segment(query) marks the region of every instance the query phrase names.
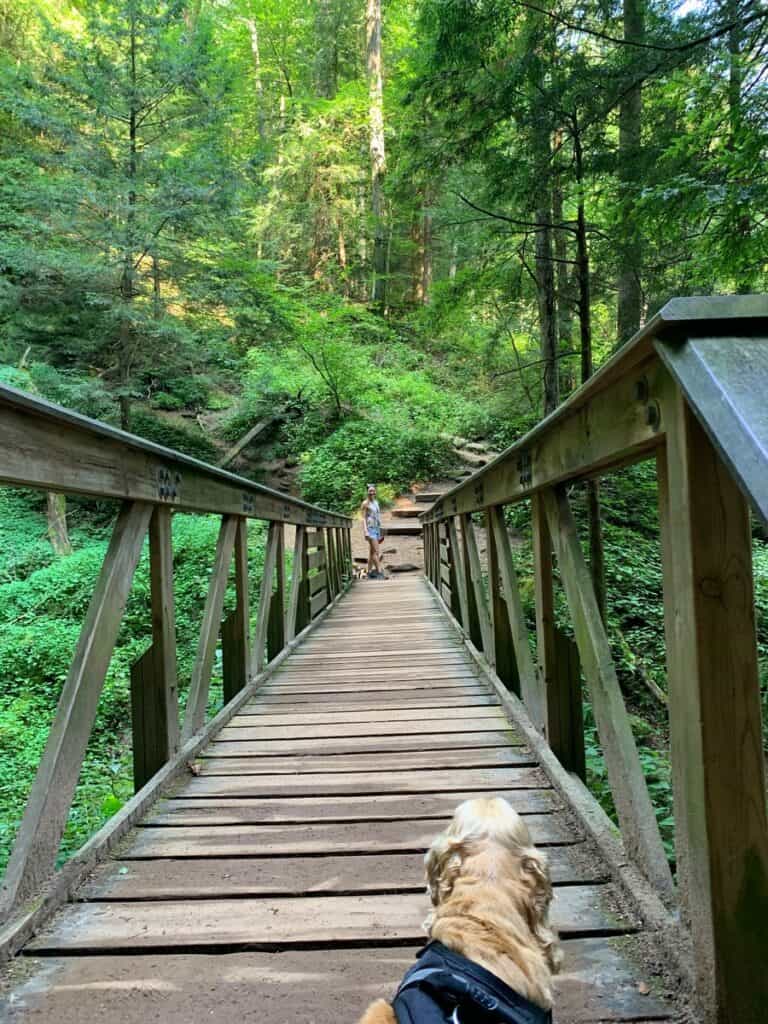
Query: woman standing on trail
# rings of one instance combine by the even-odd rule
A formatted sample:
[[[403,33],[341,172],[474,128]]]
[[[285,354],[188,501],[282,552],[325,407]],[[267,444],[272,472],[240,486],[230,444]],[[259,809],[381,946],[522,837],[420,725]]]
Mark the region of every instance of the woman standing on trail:
[[[382,531],[380,507],[376,497],[376,487],[370,483],[367,488],[367,496],[361,506],[364,534],[369,546],[368,567],[368,579],[386,579],[382,569],[380,546],[382,538]]]

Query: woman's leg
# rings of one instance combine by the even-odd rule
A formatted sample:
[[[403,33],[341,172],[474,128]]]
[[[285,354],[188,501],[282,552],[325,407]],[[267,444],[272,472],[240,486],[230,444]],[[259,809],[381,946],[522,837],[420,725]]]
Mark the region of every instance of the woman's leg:
[[[367,538],[369,549],[367,571],[370,575],[371,570],[372,571],[376,561],[376,548],[377,542],[370,537]]]
[[[381,554],[381,539],[378,539],[374,542],[373,547],[376,570],[383,575],[383,568]]]

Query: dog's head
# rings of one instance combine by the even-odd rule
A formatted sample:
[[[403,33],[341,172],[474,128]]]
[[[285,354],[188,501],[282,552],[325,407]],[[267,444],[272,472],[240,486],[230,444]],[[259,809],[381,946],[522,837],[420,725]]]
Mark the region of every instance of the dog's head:
[[[448,828],[435,839],[425,857],[428,888],[433,907],[437,908],[450,898],[459,879],[472,879],[493,884],[502,898],[511,902],[526,923],[534,939],[544,952],[553,971],[557,969],[558,961],[556,934],[548,926],[548,912],[553,893],[546,857],[533,845],[528,828],[521,817],[506,800],[499,798],[481,798],[466,801],[458,807]]]

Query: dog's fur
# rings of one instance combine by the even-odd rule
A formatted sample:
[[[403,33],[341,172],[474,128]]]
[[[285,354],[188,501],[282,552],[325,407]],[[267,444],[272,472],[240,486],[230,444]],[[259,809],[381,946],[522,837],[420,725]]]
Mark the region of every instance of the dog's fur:
[[[448,828],[435,839],[425,858],[428,889],[434,907],[424,925],[430,937],[485,968],[521,995],[545,1009],[552,1006],[552,978],[559,968],[561,957],[556,933],[547,924],[552,891],[546,858],[533,846],[527,826],[505,799],[471,799],[459,805]],[[392,1006],[382,999],[371,1004],[358,1024],[398,1024]]]

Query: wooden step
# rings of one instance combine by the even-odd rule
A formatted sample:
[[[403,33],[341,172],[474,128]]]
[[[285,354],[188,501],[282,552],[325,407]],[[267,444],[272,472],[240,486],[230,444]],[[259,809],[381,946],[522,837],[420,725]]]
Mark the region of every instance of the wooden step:
[[[444,492],[419,492],[414,495],[415,501],[421,504],[432,504],[442,498]]]
[[[383,524],[385,537],[394,536],[419,536],[422,532],[422,526],[420,522],[403,521],[401,522],[386,522]]]
[[[417,507],[400,506],[391,510],[391,515],[396,518],[417,518],[424,510]]]

